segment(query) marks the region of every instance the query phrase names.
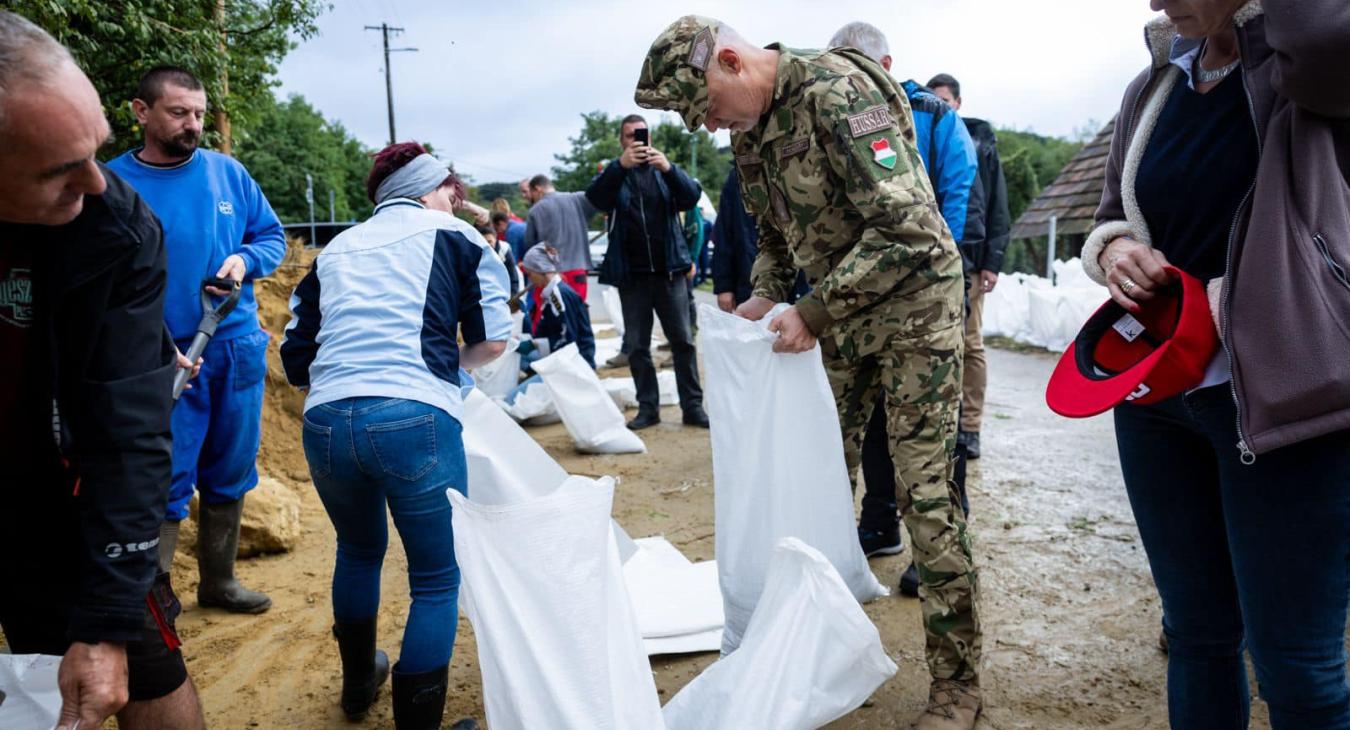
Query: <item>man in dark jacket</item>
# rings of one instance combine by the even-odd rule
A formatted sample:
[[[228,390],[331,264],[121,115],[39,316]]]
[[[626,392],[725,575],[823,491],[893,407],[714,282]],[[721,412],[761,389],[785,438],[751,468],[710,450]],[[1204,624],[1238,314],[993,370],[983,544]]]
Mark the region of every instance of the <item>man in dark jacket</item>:
[[[692,291],[688,275],[693,262],[677,215],[696,206],[702,193],[701,185],[648,144],[638,140],[638,130],[647,131],[647,124],[640,115],[630,115],[621,121],[620,138],[623,154],[595,177],[585,192],[592,205],[608,214],[611,226],[607,251],[600,273],[600,282],[618,287],[625,325],[625,344],[637,390],[639,413],[627,426],[637,431],[660,423],[658,382],[650,351],[654,311],[673,353],[677,386],[685,425],[708,427],[708,418],[703,408],[690,315]]]
[[[96,727],[116,712],[121,727],[203,727],[200,705],[185,669],[173,623],[180,607],[165,574],[158,574],[157,544],[171,477],[170,417],[176,357],[163,323],[166,260],[159,223],[135,192],[93,158],[110,133],[96,91],[59,43],[16,14],[0,12],[0,208],[0,468],[6,476],[0,492],[0,624],[12,652],[63,655],[58,677],[63,703],[58,728]]]
[[[993,129],[987,121],[971,118],[962,118],[975,144],[979,167],[972,198],[981,197],[984,206],[977,209],[972,205],[972,214],[983,219],[978,235],[968,236],[961,243],[962,252],[972,273],[968,293],[969,308],[965,326],[965,354],[963,364],[963,400],[958,439],[966,448],[970,459],[980,458],[979,438],[987,379],[987,364],[981,332],[984,295],[992,291],[996,285],[1009,239],[1011,226],[1006,186]],[[938,74],[927,85],[955,111],[961,108],[960,83],[949,74]]]
[[[740,180],[737,169],[733,166],[723,187],[717,217],[712,236],[715,245],[712,254],[714,288],[719,308],[729,313],[742,303],[750,298],[752,293],[751,270],[758,251],[758,234],[756,220],[746,211],[740,188]],[[799,270],[795,289],[786,301],[791,304],[810,290],[804,275]]]

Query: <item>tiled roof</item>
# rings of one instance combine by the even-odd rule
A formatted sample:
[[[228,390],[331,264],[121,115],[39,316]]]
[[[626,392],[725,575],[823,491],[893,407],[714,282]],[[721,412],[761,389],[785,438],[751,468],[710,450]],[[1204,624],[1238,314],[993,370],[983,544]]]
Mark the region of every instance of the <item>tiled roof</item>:
[[[1097,136],[1073,157],[1051,184],[1046,187],[1015,222],[1011,234],[1011,238],[1034,238],[1048,235],[1050,217],[1057,216],[1057,234],[1085,234],[1091,230],[1096,209],[1100,201],[1115,123],[1114,119],[1099,132]]]

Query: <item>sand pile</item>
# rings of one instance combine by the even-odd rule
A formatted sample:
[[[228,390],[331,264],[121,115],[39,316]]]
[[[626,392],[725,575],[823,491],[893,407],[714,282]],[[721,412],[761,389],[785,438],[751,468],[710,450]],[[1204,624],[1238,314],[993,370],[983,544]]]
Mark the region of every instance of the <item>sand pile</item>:
[[[306,249],[293,240],[283,261],[272,275],[255,282],[255,294],[258,304],[258,314],[262,327],[273,336],[267,353],[268,369],[262,415],[262,441],[258,459],[259,471],[293,488],[307,488],[310,478],[301,441],[304,394],[287,383],[280,359],[279,348],[286,324],[290,321],[289,299],[294,288],[309,271],[319,249]]]

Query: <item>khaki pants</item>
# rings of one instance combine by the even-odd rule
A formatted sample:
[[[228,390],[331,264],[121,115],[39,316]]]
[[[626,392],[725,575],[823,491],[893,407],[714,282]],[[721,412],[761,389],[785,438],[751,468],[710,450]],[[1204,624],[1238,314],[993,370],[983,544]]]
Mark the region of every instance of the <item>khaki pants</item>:
[[[987,381],[987,361],[981,331],[984,296],[977,272],[968,290],[970,309],[964,325],[965,354],[963,364],[960,430],[978,433],[981,428]]]

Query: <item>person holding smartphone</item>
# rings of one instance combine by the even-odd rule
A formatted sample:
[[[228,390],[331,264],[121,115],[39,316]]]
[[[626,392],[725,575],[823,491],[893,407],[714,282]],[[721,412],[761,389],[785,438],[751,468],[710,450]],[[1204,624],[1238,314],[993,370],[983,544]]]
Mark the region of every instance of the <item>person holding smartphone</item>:
[[[696,206],[702,194],[701,185],[650,144],[649,128],[644,118],[635,114],[625,117],[620,124],[621,157],[609,164],[590,184],[585,193],[592,205],[608,214],[610,223],[609,243],[598,281],[618,288],[626,327],[624,346],[637,389],[639,413],[628,425],[636,431],[660,423],[658,380],[649,349],[655,312],[672,351],[684,424],[707,428],[709,422],[703,408],[690,315],[692,290],[688,275],[693,264],[678,215]]]

